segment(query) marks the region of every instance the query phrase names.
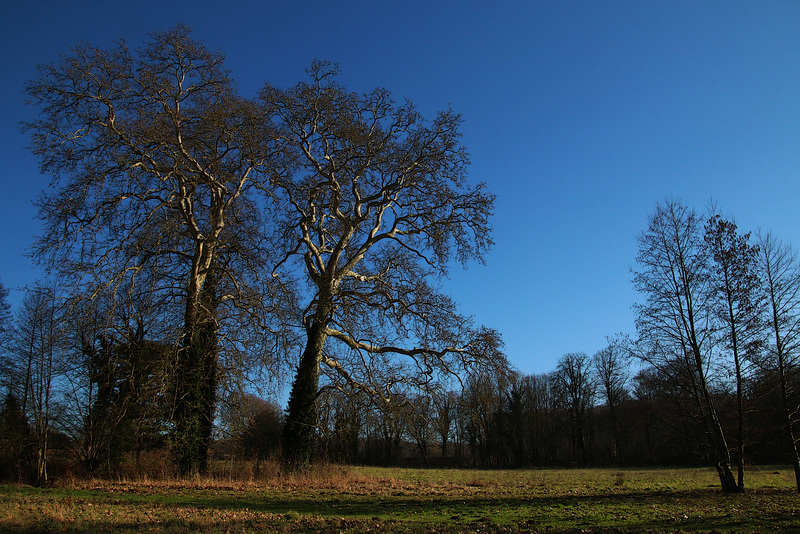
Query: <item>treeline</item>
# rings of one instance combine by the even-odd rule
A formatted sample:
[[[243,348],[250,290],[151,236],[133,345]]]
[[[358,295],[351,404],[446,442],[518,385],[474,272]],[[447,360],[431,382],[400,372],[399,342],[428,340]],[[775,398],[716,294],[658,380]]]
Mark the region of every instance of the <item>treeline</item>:
[[[676,394],[679,387],[672,378],[650,367],[631,372],[625,346],[613,345],[590,357],[583,353],[564,354],[554,372],[531,375],[515,373],[474,378],[460,391],[445,391],[399,400],[392,413],[387,415],[366,400],[332,392],[321,398],[322,414],[317,444],[319,456],[338,462],[377,465],[450,466],[487,468],[648,466],[667,465],[709,465],[710,459],[703,423],[687,407],[688,398]],[[779,408],[781,404],[776,376],[768,373],[753,375],[745,401],[749,408],[746,415],[747,440],[745,464],[791,464],[792,458],[784,438],[785,431]],[[731,386],[720,383],[714,390],[714,399],[723,414],[723,429],[734,436],[736,428],[736,395]],[[609,361],[619,365],[610,383],[605,375]],[[799,398],[793,394],[793,404],[797,409]]]
[[[673,377],[646,367],[632,373],[628,340],[621,338],[591,357],[583,353],[565,354],[552,373],[525,375],[513,371],[469,378],[462,388],[396,398],[394,406],[379,408],[370,397],[329,389],[319,399],[320,417],[315,449],[317,458],[341,463],[404,466],[503,468],[538,467],[682,465],[708,465],[710,459],[704,430]],[[53,368],[42,368],[41,352],[24,371],[31,374],[7,388],[0,421],[0,465],[5,479],[33,480],[46,474],[48,462],[56,475],[65,473],[110,476],[148,474],[155,476],[176,474],[168,461],[168,416],[159,402],[164,370],[156,358],[161,349],[143,342],[90,356],[81,399],[76,394],[81,387],[77,371],[54,361]],[[228,396],[219,413],[212,454],[216,464],[234,462],[256,476],[261,462],[280,458],[282,409],[253,395]],[[748,379],[745,426],[747,430],[746,464],[792,463],[785,439],[778,374],[766,372],[753,373]],[[736,399],[733,383],[720,381],[713,392],[727,433],[736,433]],[[794,410],[800,408],[794,379],[791,398]],[[50,392],[41,389],[49,381]]]

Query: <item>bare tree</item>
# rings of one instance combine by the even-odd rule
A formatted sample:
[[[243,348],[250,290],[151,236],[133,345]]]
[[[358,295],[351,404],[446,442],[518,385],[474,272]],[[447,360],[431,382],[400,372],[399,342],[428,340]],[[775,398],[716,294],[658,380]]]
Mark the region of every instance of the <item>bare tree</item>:
[[[525,377],[516,371],[509,374],[507,387],[502,393],[502,404],[498,422],[501,448],[503,454],[502,463],[514,467],[520,467],[528,463],[528,447],[526,447],[526,439],[529,434],[529,410],[527,405],[528,383]]]
[[[16,387],[15,396],[21,400],[21,412],[26,415],[31,423],[34,454],[34,476],[38,484],[48,483],[48,467],[50,437],[54,427],[53,409],[55,404],[56,390],[56,383],[60,371],[59,362],[65,339],[63,328],[63,309],[57,301],[54,290],[44,286],[37,286],[27,292],[18,311],[14,343]]]
[[[491,243],[489,221],[494,198],[482,184],[470,187],[465,178],[467,155],[458,141],[460,117],[451,111],[440,112],[432,122],[425,122],[411,104],[396,105],[387,91],[379,89],[360,96],[336,83],[337,67],[325,62],[315,62],[309,70],[310,81],[285,90],[267,86],[261,94],[264,105],[282,132],[282,142],[296,164],[288,178],[275,181],[277,236],[286,255],[275,269],[275,276],[288,281],[299,274],[311,291],[302,308],[301,326],[305,342],[290,397],[284,436],[288,465],[301,468],[308,465],[316,422],[316,404],[321,372],[334,387],[356,387],[387,406],[398,388],[421,387],[440,376],[500,361],[499,336],[491,330],[474,328],[470,319],[458,314],[454,303],[431,283],[447,272],[452,255],[459,261],[480,260]]]
[[[453,436],[457,405],[457,396],[453,391],[444,389],[438,389],[434,394],[432,398],[434,411],[433,424],[433,428],[439,439],[442,461],[446,462],[448,458],[448,446]]]
[[[468,397],[465,395],[467,390],[462,389],[455,398],[454,415],[452,423],[453,427],[452,439],[453,447],[453,458],[458,461],[460,465],[465,465],[467,457],[466,447],[471,444],[471,411],[468,404]],[[474,454],[472,458],[474,464]]]
[[[580,460],[582,465],[586,465],[588,461],[588,455],[586,437],[588,423],[587,419],[588,413],[592,406],[596,391],[594,378],[592,374],[591,361],[585,353],[567,353],[559,359],[554,378],[563,403],[569,414],[570,429],[569,434],[572,442],[573,458],[580,452]]]
[[[655,463],[657,459],[656,448],[656,424],[657,402],[659,394],[658,381],[658,370],[653,367],[648,367],[639,371],[632,379],[632,394],[637,403],[638,411],[637,416],[643,428],[644,447],[646,451],[644,455],[647,461]]]
[[[800,451],[798,451],[798,412],[797,405],[790,400],[796,392],[798,384],[798,357],[800,353],[800,267],[796,253],[790,246],[780,242],[771,233],[765,233],[758,236],[759,252],[759,268],[762,281],[762,290],[767,302],[767,320],[771,335],[769,341],[768,360],[761,364],[777,371],[778,376],[786,441],[790,451],[796,477],[797,491],[800,492]]]
[[[434,405],[430,394],[424,393],[414,395],[409,399],[408,408],[404,410],[402,415],[405,423],[406,433],[415,444],[420,455],[424,466],[428,466],[429,447],[433,439],[433,435],[435,431],[433,424],[435,406]]]
[[[545,373],[547,374],[527,375],[521,378],[521,386],[524,393],[525,415],[525,425],[523,438],[527,444],[527,455],[531,463],[535,465],[542,465],[556,462],[558,454],[558,444],[561,427],[557,403],[557,388],[553,386],[556,381],[555,373]]]
[[[363,393],[357,390],[341,390],[333,388],[328,388],[323,391],[318,399],[319,430],[320,434],[321,448],[327,458],[346,463],[351,463],[357,460],[359,452],[365,414],[373,408],[372,404]]]
[[[373,427],[372,431],[377,438],[377,454],[374,458],[384,465],[391,465],[398,459],[403,439],[404,422],[402,416],[407,405],[401,395],[392,396],[391,403],[376,408],[373,404],[368,417],[369,422]]]
[[[13,372],[13,359],[10,354],[12,335],[14,330],[13,317],[11,313],[11,308],[8,302],[9,290],[0,282],[0,386],[9,391],[5,392],[9,394],[14,381]],[[14,402],[19,401],[16,398]]]
[[[744,492],[744,458],[745,436],[744,376],[747,362],[752,360],[762,344],[763,335],[762,320],[764,299],[758,295],[759,280],[756,267],[758,248],[749,244],[749,234],[739,235],[735,222],[723,219],[719,214],[713,214],[706,223],[705,238],[712,259],[710,277],[711,305],[720,324],[719,334],[724,345],[730,352],[733,359],[736,384],[737,412],[737,450],[736,461],[738,473],[737,481],[740,492]]]
[[[279,452],[282,411],[276,404],[269,402],[249,393],[243,393],[234,397],[225,398],[221,403],[220,417],[221,421],[219,429],[233,449],[247,459],[253,462],[253,476],[259,477],[262,462]]]
[[[472,376],[466,381],[462,396],[460,409],[464,411],[460,415],[463,419],[461,424],[468,440],[473,463],[485,468],[496,465],[500,451],[499,446],[500,437],[499,432],[499,419],[502,413],[504,392],[508,385],[508,373],[484,373]]]
[[[705,429],[710,457],[717,471],[724,492],[738,492],[739,488],[732,471],[728,444],[712,393],[711,373],[716,362],[714,355],[714,323],[713,308],[709,301],[709,263],[708,249],[704,246],[701,220],[694,211],[678,201],[670,200],[658,204],[649,222],[647,230],[638,236],[639,246],[637,261],[640,270],[634,272],[634,287],[646,297],[646,303],[636,306],[639,341],[646,348],[637,354],[656,368],[673,376],[677,373],[690,390]]]
[[[148,338],[152,333],[145,329],[146,318],[140,315],[134,319],[122,321],[113,326],[106,323],[106,312],[80,313],[74,307],[66,321],[67,347],[62,358],[64,369],[63,422],[60,429],[70,438],[70,450],[87,472],[103,471],[112,474],[127,451],[139,451],[147,445],[161,443],[167,410],[159,401],[168,391],[170,355],[173,351],[170,346]]]
[[[613,458],[615,463],[619,463],[622,450],[622,445],[618,417],[618,408],[627,395],[626,385],[628,378],[628,363],[627,352],[620,343],[612,342],[605,348],[597,352],[592,359],[594,370],[603,399],[608,407],[612,427],[613,447]]]
[[[225,315],[236,313],[238,322],[257,319],[264,283],[258,276],[260,265],[254,258],[263,257],[255,191],[268,182],[275,156],[272,150],[270,127],[255,103],[239,96],[220,55],[190,37],[187,27],[180,27],[153,35],[143,48],[132,52],[123,42],[107,50],[80,44],[55,64],[40,66],[40,78],[28,84],[26,93],[42,114],[27,125],[43,172],[53,174],[52,191],[42,195],[37,205],[46,230],[35,246],[36,256],[61,284],[90,299],[136,290],[160,293],[164,302],[182,306],[182,325],[177,329],[172,419],[176,459],[183,474],[204,470],[216,399],[220,328],[226,326]]]

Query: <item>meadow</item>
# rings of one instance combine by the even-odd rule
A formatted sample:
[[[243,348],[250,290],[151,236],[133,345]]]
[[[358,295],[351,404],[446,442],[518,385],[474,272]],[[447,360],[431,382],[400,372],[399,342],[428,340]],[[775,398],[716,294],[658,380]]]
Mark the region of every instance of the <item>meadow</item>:
[[[0,485],[0,532],[11,534],[41,532],[209,533],[316,532],[323,533],[410,532],[800,532],[800,497],[793,490],[794,476],[791,469],[780,467],[751,468],[747,474],[748,491],[743,495],[724,495],[719,491],[716,473],[709,469],[599,469],[482,471],[323,466],[303,475],[270,475],[258,480],[242,481],[220,478],[182,480],[63,480],[46,489],[19,485]]]

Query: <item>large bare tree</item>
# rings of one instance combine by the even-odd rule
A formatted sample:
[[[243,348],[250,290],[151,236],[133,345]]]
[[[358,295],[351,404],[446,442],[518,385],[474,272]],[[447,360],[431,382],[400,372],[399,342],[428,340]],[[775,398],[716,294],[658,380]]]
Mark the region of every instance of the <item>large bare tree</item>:
[[[172,418],[176,459],[183,474],[204,470],[216,398],[220,336],[224,312],[257,310],[262,291],[258,273],[260,208],[253,194],[267,182],[276,157],[272,149],[270,127],[254,101],[240,97],[221,57],[193,39],[185,26],[168,31],[154,34],[143,47],[132,52],[123,41],[108,50],[80,44],[54,64],[40,66],[40,77],[27,85],[27,94],[41,116],[27,125],[43,172],[53,175],[52,188],[37,203],[46,228],[35,249],[35,254],[64,287],[73,287],[89,300],[122,292],[156,292],[164,304],[182,306],[182,324],[176,329]]]
[[[316,422],[316,403],[322,372],[327,386],[360,389],[388,407],[397,388],[423,385],[443,374],[454,373],[501,360],[498,337],[494,331],[474,327],[470,319],[459,314],[452,300],[438,291],[435,280],[446,273],[451,261],[480,260],[491,244],[489,219],[494,198],[482,184],[472,185],[466,180],[467,154],[459,142],[461,117],[450,110],[438,113],[432,121],[425,121],[409,101],[398,105],[386,90],[379,89],[362,95],[351,92],[337,82],[337,67],[327,62],[315,62],[308,71],[310,80],[285,90],[267,85],[261,94],[267,113],[276,118],[285,148],[296,163],[287,179],[276,181],[275,194],[283,209],[274,213],[285,259],[276,266],[275,277],[287,281],[298,275],[310,289],[301,311],[305,347],[300,357],[290,398],[284,436],[284,449],[290,466],[302,468],[308,464]]]
[[[738,492],[739,488],[732,471],[729,449],[712,390],[713,371],[718,363],[714,350],[714,309],[710,302],[709,253],[703,241],[703,221],[695,212],[679,201],[669,200],[657,204],[655,211],[650,218],[647,230],[638,236],[639,246],[637,257],[638,268],[633,279],[635,288],[646,297],[645,303],[636,306],[637,317],[636,324],[642,349],[636,353],[656,369],[675,379],[694,401],[696,411],[704,429],[709,457],[716,469],[724,492]]]

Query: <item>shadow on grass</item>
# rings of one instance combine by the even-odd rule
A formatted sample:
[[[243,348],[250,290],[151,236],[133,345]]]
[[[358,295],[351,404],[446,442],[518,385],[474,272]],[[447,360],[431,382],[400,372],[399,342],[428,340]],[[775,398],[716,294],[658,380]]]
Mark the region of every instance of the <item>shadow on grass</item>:
[[[800,510],[795,493],[781,490],[763,490],[743,495],[727,496],[715,490],[623,492],[604,495],[512,496],[470,495],[349,495],[345,493],[305,496],[276,496],[267,492],[199,492],[148,494],[85,490],[62,490],[57,493],[33,490],[25,495],[40,495],[43,501],[60,501],[66,505],[91,503],[135,518],[81,520],[74,524],[44,519],[36,525],[15,526],[0,519],[0,530],[12,534],[38,532],[209,532],[445,532],[672,532],[678,530],[684,532],[758,532],[763,531],[800,532]],[[155,508],[163,519],[149,520],[148,513]],[[205,511],[214,511],[215,519],[199,518]]]

